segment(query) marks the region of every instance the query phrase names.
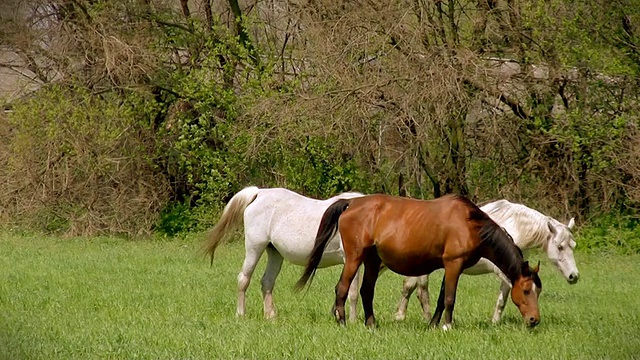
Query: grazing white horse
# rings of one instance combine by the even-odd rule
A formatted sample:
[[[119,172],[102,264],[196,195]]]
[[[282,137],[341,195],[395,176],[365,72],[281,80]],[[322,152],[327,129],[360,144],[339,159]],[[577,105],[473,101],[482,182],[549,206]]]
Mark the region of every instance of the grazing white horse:
[[[576,266],[573,253],[576,243],[571,231],[575,224],[573,217],[566,225],[554,219],[524,205],[512,203],[506,200],[498,200],[481,207],[495,222],[504,228],[512,237],[516,245],[524,252],[529,249],[536,248],[543,248],[547,254],[550,260],[563,275],[569,284],[575,284],[579,278],[579,272]],[[423,314],[426,319],[430,319],[428,284],[428,275],[418,277],[406,277],[403,286],[402,295],[395,318],[397,320],[404,320],[409,299],[414,290],[418,287],[418,298],[422,306]],[[496,266],[483,257],[477,264],[465,270],[464,274],[475,275],[494,273],[501,279],[501,287],[492,321],[496,323],[500,321],[511,287],[510,283]]]
[[[210,255],[212,261],[216,249],[220,242],[229,231],[237,227],[244,218],[245,256],[243,265],[238,277],[238,291],[237,316],[245,316],[245,294],[256,266],[263,253],[267,252],[268,259],[265,271],[261,281],[264,306],[264,317],[270,319],[276,317],[276,310],[273,301],[272,292],[284,259],[296,265],[305,266],[314,246],[316,234],[323,214],[327,208],[337,200],[363,196],[359,193],[344,193],[326,200],[318,200],[306,197],[289,190],[281,188],[267,188],[247,187],[233,196],[226,206],[219,221],[210,231],[204,247],[205,252]],[[330,241],[324,253],[319,267],[326,267],[343,264],[344,260],[340,235],[336,234]],[[350,311],[350,320],[355,320],[358,294],[357,286],[359,282],[356,277],[349,291]]]

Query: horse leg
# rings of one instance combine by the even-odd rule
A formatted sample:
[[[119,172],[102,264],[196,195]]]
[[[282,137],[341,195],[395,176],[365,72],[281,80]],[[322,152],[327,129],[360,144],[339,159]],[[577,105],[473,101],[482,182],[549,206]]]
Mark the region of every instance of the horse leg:
[[[373,301],[375,289],[375,285],[379,274],[380,268],[381,260],[374,248],[370,248],[364,260],[364,272],[362,284],[360,291],[363,307],[365,319],[365,325],[368,327],[375,327],[375,317],[373,311]]]
[[[420,302],[423,312],[423,316],[425,320],[429,320],[431,317],[429,300],[429,296],[428,283],[429,275],[424,275],[417,278],[417,296]]]
[[[266,250],[268,257],[266,268],[261,281],[264,306],[264,317],[267,319],[272,319],[276,317],[276,310],[273,301],[272,293],[275,283],[275,281],[280,272],[283,261],[282,255],[272,246],[268,246]]]
[[[410,297],[418,285],[419,279],[418,277],[405,277],[401,294],[401,297],[397,307],[397,311],[394,317],[395,320],[400,321],[405,319],[407,310],[408,304]]]
[[[349,317],[349,321],[354,323],[357,319],[357,311],[358,293],[358,289],[360,285],[360,271],[358,270],[355,275],[355,276],[350,285],[349,290],[348,296],[350,308]]]
[[[337,322],[342,325],[345,325],[345,309],[344,307],[350,286],[358,270],[362,258],[359,255],[356,259],[351,261],[347,260],[344,265],[339,281],[335,289],[336,299],[335,297],[334,314]]]
[[[445,294],[445,278],[443,277],[437,302],[436,309],[434,312],[430,322],[430,327],[436,327],[439,323],[441,319],[445,306],[444,302]]]
[[[463,263],[461,260],[456,262],[445,263],[444,287],[445,297],[444,301],[445,311],[444,317],[445,316],[443,328],[445,330],[451,329],[453,325],[453,313],[455,302],[457,287],[460,276],[462,272]]]
[[[246,291],[251,281],[251,277],[260,258],[266,246],[264,247],[254,247],[245,245],[246,251],[244,262],[241,270],[238,276],[238,291],[237,316],[245,316],[245,301]]]
[[[494,324],[498,323],[500,320],[508,298],[511,288],[510,284],[506,282],[502,281],[501,284],[500,290],[497,301],[496,306],[492,320]]]

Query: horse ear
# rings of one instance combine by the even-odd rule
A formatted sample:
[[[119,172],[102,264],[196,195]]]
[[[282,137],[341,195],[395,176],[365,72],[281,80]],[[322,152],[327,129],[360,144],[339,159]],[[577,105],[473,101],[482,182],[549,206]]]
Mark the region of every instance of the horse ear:
[[[527,261],[526,261],[522,264],[521,273],[524,276],[530,276],[531,274],[531,270],[529,266],[529,262]]]
[[[569,222],[567,226],[569,229],[573,229],[575,225],[575,219],[576,218],[572,217]]]
[[[555,236],[557,233],[557,231],[555,227],[552,223],[551,220],[548,220],[547,223],[549,231]]]
[[[538,273],[540,268],[540,262],[539,260],[536,266],[536,267],[531,270],[534,273]]]

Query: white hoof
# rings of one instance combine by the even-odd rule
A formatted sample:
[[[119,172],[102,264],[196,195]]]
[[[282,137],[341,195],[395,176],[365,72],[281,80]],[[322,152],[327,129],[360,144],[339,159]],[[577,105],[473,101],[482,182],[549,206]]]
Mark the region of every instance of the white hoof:
[[[264,318],[267,320],[274,320],[277,316],[277,315],[275,311],[271,311],[264,314]]]
[[[395,314],[394,319],[397,321],[401,321],[405,320],[406,315],[403,313],[398,312],[398,313]]]
[[[453,328],[452,324],[444,324],[442,327],[443,330],[446,331],[451,330]]]

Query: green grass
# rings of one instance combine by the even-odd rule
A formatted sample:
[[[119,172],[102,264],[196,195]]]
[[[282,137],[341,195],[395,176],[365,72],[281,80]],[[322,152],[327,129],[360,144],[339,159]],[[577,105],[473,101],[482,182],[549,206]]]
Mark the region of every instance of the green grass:
[[[379,328],[370,331],[363,326],[361,309],[359,322],[343,328],[336,325],[330,313],[334,287],[341,267],[320,270],[307,294],[295,294],[291,289],[302,269],[286,263],[274,291],[279,314],[276,321],[263,321],[259,281],[265,261],[261,261],[248,293],[246,318],[235,318],[236,276],[243,258],[243,248],[240,242],[221,246],[212,267],[198,254],[199,240],[147,241],[128,241],[108,238],[70,239],[18,236],[3,234],[0,238],[0,359],[204,359],[215,358],[232,359],[335,358],[354,359],[449,358],[542,359],[620,359],[640,356],[640,255],[607,255],[603,257],[579,252],[576,257],[582,276],[579,284],[570,287],[543,259],[541,275],[545,289],[540,298],[542,323],[532,330],[525,328],[515,307],[510,303],[501,324],[494,326],[490,322],[498,287],[497,278],[490,276],[464,276],[460,283],[453,331],[430,330],[422,319],[416,299],[412,299],[406,321],[392,321],[402,278],[388,271],[379,279],[374,306]],[[441,275],[440,271],[433,276],[431,298],[434,303]],[[533,253],[533,260],[543,257]]]

